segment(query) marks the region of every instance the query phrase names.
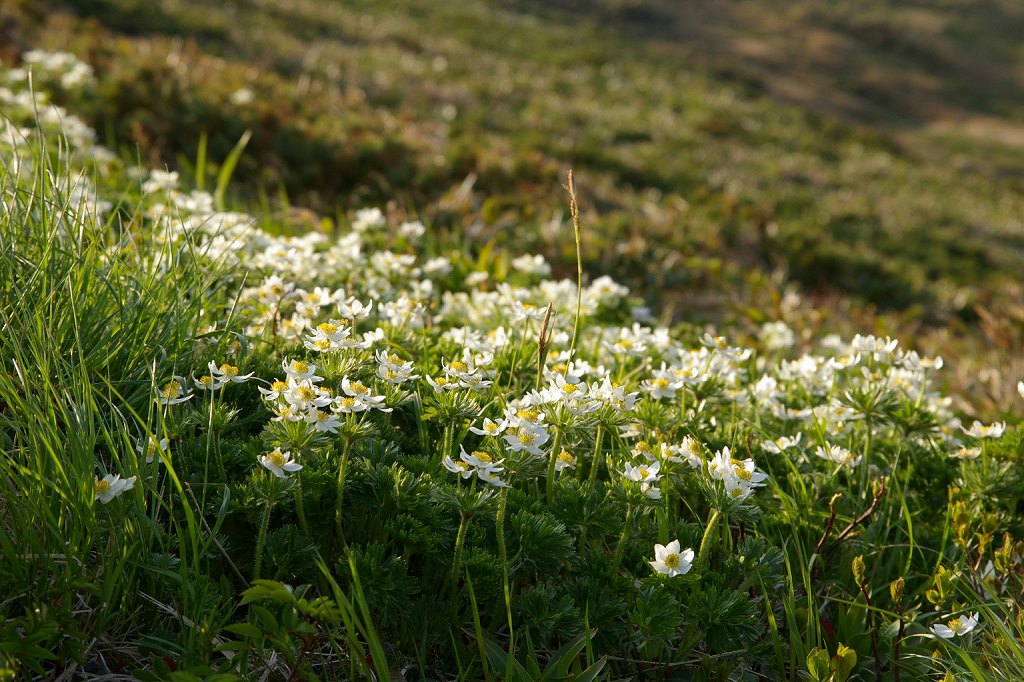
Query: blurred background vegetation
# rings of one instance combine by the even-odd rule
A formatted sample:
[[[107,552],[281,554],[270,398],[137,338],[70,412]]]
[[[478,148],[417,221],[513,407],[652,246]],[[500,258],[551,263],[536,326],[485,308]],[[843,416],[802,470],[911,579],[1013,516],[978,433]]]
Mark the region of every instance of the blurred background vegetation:
[[[574,248],[562,184],[567,168],[575,168],[583,206],[585,268],[627,283],[670,319],[735,324],[752,332],[765,320],[784,318],[800,330],[890,333],[928,353],[946,355],[952,389],[989,415],[1007,411],[1024,368],[1024,46],[1024,5],[1014,0],[720,2],[664,0],[390,0],[0,0],[0,58],[13,62],[27,48],[69,49],[95,66],[100,83],[96,99],[68,104],[96,127],[104,142],[130,158],[191,173],[201,135],[207,135],[211,161],[223,160],[247,129],[254,133],[235,176],[236,198],[260,212],[286,216],[296,228],[332,229],[353,208],[380,204],[396,217],[418,216],[435,229],[463,234],[470,250],[488,244],[546,254],[562,276],[574,273]]]

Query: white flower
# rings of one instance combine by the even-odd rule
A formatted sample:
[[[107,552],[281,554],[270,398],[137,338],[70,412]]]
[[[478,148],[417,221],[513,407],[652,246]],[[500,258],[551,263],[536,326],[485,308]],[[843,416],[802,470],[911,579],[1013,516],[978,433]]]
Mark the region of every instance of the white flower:
[[[107,504],[125,491],[132,489],[136,480],[135,476],[122,480],[118,474],[107,474],[101,479],[97,478],[94,485],[94,500],[99,500],[102,504]]]
[[[543,427],[530,425],[528,422],[523,422],[518,427],[515,434],[505,434],[504,438],[508,444],[509,450],[513,452],[524,451],[536,456],[540,456],[544,454],[540,446],[544,445],[549,439],[549,435]]]
[[[559,472],[567,468],[574,468],[577,460],[572,454],[565,450],[561,450],[556,457],[555,466],[555,470]]]
[[[346,342],[351,332],[350,328],[343,326],[340,321],[332,319],[313,328],[310,335],[305,338],[303,343],[306,348],[320,352],[330,351],[352,346],[354,342],[350,341]]]
[[[685,460],[691,468],[701,468],[703,464],[703,460],[700,454],[700,446],[698,442],[690,436],[686,436],[680,444],[674,445],[661,444],[661,455],[663,459],[674,462],[681,462]]]
[[[961,430],[967,435],[976,438],[998,438],[1002,436],[1006,426],[1005,422],[996,422],[989,425],[984,425],[979,421],[975,420],[970,429],[965,429],[961,426]]]
[[[171,405],[181,403],[190,399],[193,394],[185,392],[184,387],[187,382],[183,377],[177,376],[173,376],[170,382],[163,385],[159,392],[159,399],[162,404],[167,405]]]
[[[470,425],[469,430],[476,434],[486,436],[496,436],[501,434],[507,426],[507,422],[504,420],[500,420],[499,422],[495,422],[488,418],[485,418],[483,422],[482,427],[478,428]]]
[[[487,483],[496,487],[509,487],[508,484],[501,480],[496,470],[477,469],[476,471],[479,479]]]
[[[820,458],[850,467],[855,467],[861,462],[862,456],[854,454],[844,447],[826,442],[824,446],[817,446],[815,454]]]
[[[217,366],[215,362],[211,360],[209,364],[209,370],[214,379],[222,384],[233,383],[243,383],[253,376],[254,372],[244,375],[240,375],[238,367],[225,363]]]
[[[322,381],[323,377],[315,376],[316,366],[301,360],[290,360],[286,359],[282,361],[282,366],[286,374],[290,379],[298,381],[308,381],[312,383]]]
[[[276,400],[283,395],[283,393],[289,389],[289,385],[287,382],[277,379],[275,379],[272,383],[270,388],[257,387],[259,391],[263,396],[263,400],[271,401]]]
[[[513,269],[530,274],[538,275],[543,277],[551,274],[551,268],[542,255],[522,255],[512,260],[511,265]]]
[[[501,465],[504,460],[495,461],[490,454],[484,451],[474,451],[467,453],[464,448],[460,445],[460,459],[467,464],[477,470],[498,471],[502,469]]]
[[[931,627],[931,631],[937,636],[944,639],[950,639],[956,636],[962,636],[972,631],[978,625],[978,612],[966,618],[959,617],[950,619],[946,624],[936,624]]]
[[[426,229],[423,223],[417,220],[418,221],[404,222],[399,226],[399,234],[403,237],[410,241],[414,241],[425,234]]]
[[[259,458],[259,462],[266,468],[279,478],[286,478],[286,472],[294,472],[302,469],[303,467],[291,459],[292,455],[290,451],[282,452],[279,446],[271,452]]]
[[[223,387],[228,382],[220,380],[209,374],[203,375],[197,378],[193,372],[192,377],[195,387],[200,390],[216,391]]]
[[[337,429],[342,425],[337,414],[316,409],[312,409],[304,416],[304,420],[308,423],[312,425],[313,430],[321,432],[337,433]]]
[[[155,460],[161,462],[159,454],[168,450],[169,440],[165,438],[158,440],[151,435],[145,443],[140,439],[137,441],[136,448],[139,453],[145,456],[147,463],[151,463]]]
[[[981,447],[968,447],[964,446],[949,454],[950,457],[957,459],[975,459],[981,455]]]
[[[464,479],[471,477],[474,473],[474,468],[466,462],[461,460],[453,460],[449,455],[445,455],[442,461],[443,466],[450,472],[459,474]]]
[[[767,452],[775,454],[779,454],[788,449],[797,446],[800,442],[803,434],[798,432],[794,438],[783,436],[772,441],[767,440],[762,442],[762,448]]]
[[[851,342],[851,349],[858,352],[869,353],[875,361],[880,361],[884,360],[895,352],[899,341],[888,337],[884,339],[879,339],[872,335],[864,336],[857,334]]]
[[[686,574],[691,569],[694,556],[693,550],[689,548],[680,553],[680,545],[678,540],[673,540],[666,545],[654,544],[656,560],[648,562],[656,571],[669,577]]]
[[[384,227],[386,226],[386,219],[382,211],[378,208],[365,208],[357,211],[352,222],[352,227],[355,232],[365,232],[369,230]]]
[[[372,299],[366,306],[353,297],[349,297],[346,301],[340,302],[337,305],[340,314],[345,318],[353,321],[365,319],[371,312],[373,305]]]
[[[1024,396],[1024,381],[1020,381],[1017,385],[1017,389],[1019,393],[1023,398]]]

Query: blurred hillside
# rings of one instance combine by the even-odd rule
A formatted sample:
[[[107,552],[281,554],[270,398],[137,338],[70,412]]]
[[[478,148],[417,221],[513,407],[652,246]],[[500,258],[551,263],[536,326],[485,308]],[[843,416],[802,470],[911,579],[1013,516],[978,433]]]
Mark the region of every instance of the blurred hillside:
[[[1011,0],[726,2],[657,0],[467,0],[463,2],[287,0],[0,0],[0,48],[10,60],[26,47],[68,48],[94,63],[101,81],[100,99],[79,104],[111,144],[127,153],[189,172],[201,133],[209,134],[210,159],[223,159],[246,129],[254,133],[236,177],[240,198],[272,210],[286,196],[300,222],[315,226],[356,206],[388,204],[394,214],[416,213],[438,229],[466,235],[470,250],[488,242],[547,253],[565,274],[572,271],[573,247],[561,185],[566,168],[576,168],[584,211],[586,266],[593,273],[609,273],[688,320],[764,320],[785,314],[780,302],[787,283],[794,283],[836,322],[913,335],[940,350],[965,338],[976,358],[995,352],[990,364],[1018,363],[1024,324],[1020,274],[1024,264],[1024,6]]]

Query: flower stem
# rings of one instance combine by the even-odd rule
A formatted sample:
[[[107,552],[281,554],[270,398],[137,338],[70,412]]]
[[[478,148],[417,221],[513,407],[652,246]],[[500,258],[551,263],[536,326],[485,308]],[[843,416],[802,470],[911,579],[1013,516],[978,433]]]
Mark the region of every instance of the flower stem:
[[[561,447],[562,431],[556,426],[548,468],[546,484],[546,496],[548,505],[553,505],[553,485],[556,472],[556,463]]]
[[[503,587],[507,619],[510,633],[514,633],[511,608],[511,598],[508,561],[504,535],[504,525],[507,503],[507,488],[502,488],[500,492],[496,514],[496,537],[502,566],[503,578]]]
[[[696,564],[697,571],[698,575],[703,574],[709,560],[710,553],[711,539],[716,528],[718,519],[721,513],[719,509],[714,508],[709,516],[706,528],[702,538]]]
[[[258,579],[260,575],[263,551],[266,539],[273,503],[272,501],[267,501],[261,521],[257,538],[253,572],[253,578]]]
[[[623,554],[626,542],[627,542],[631,528],[633,517],[633,506],[627,504],[625,523],[614,555],[612,567],[612,573],[615,574],[618,570]]]
[[[604,428],[603,424],[598,424],[596,433],[596,437],[591,466],[588,477],[588,481],[592,487],[596,482],[598,471],[600,467],[600,457],[601,449],[604,433]]]
[[[337,489],[335,519],[336,525],[336,535],[339,542],[344,543],[343,520],[342,508],[344,495],[344,490],[347,467],[348,457],[352,442],[349,438],[345,438],[344,444],[342,453],[339,464],[337,483]]]
[[[296,475],[294,479],[295,481],[295,494],[296,510],[300,527],[304,535],[309,539],[310,535],[308,523],[304,512],[303,493],[301,482],[301,476]]]
[[[456,598],[459,577],[460,573],[464,542],[470,521],[472,517],[464,512],[460,512],[460,523],[456,539],[453,560],[451,578],[451,591],[452,611],[453,617],[456,612]]]

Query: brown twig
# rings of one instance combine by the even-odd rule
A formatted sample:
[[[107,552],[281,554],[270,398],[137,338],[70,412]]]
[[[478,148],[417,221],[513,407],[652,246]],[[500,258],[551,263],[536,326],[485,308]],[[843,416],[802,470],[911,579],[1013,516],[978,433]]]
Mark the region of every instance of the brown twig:
[[[886,491],[887,479],[882,478],[878,491],[876,492],[870,505],[864,512],[846,526],[832,543],[828,547],[825,552],[826,557],[858,526],[872,516],[879,506],[880,502]]]

